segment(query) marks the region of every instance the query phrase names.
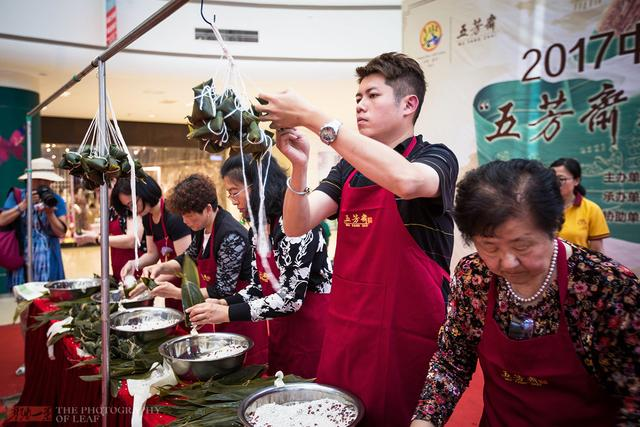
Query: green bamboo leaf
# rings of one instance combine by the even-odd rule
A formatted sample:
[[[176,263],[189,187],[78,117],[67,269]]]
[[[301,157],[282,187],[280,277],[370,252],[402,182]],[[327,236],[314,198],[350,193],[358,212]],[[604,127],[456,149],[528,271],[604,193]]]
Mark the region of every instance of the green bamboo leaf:
[[[100,381],[102,377],[102,375],[100,374],[96,374],[94,375],[83,375],[79,376],[80,379],[87,382]]]
[[[14,314],[13,319],[13,323],[15,323],[22,313],[28,309],[32,302],[33,301],[26,300],[28,301],[22,301],[17,304]]]
[[[196,263],[187,255],[185,255],[183,264],[182,273],[183,271],[182,283],[191,282],[197,285],[198,288],[200,288],[200,283],[198,271]]]
[[[110,386],[111,396],[112,398],[116,398],[121,387],[121,381],[116,379],[110,379]]]
[[[244,383],[245,381],[254,379],[260,376],[266,369],[266,365],[249,365],[243,367],[239,370],[225,376],[218,380],[219,383],[224,384],[235,384]]]

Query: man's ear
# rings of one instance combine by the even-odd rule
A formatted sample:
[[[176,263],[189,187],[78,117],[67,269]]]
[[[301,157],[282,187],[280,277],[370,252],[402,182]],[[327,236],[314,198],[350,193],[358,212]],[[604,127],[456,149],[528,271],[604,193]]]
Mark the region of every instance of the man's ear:
[[[415,95],[409,95],[404,97],[402,101],[403,111],[405,115],[409,115],[413,116],[416,112],[418,108],[419,104],[419,100],[417,96]]]

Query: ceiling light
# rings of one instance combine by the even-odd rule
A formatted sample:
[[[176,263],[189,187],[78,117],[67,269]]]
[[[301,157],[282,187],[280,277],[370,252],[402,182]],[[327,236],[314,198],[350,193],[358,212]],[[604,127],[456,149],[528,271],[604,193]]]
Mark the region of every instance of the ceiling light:
[[[47,152],[51,152],[51,148],[47,148],[46,151]]]
[[[65,148],[65,152],[69,153],[68,152],[71,150],[69,148]]]
[[[52,159],[56,159],[56,155],[54,153],[51,157]]]

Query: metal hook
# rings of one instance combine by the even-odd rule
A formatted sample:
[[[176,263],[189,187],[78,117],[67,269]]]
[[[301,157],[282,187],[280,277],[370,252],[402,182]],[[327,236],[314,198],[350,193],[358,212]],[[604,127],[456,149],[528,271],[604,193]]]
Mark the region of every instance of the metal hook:
[[[201,0],[201,6],[200,10],[201,16],[204,21],[211,26],[213,25],[212,23],[205,18],[204,11],[204,0]],[[216,20],[216,16],[214,13],[213,17],[213,21],[215,24]]]

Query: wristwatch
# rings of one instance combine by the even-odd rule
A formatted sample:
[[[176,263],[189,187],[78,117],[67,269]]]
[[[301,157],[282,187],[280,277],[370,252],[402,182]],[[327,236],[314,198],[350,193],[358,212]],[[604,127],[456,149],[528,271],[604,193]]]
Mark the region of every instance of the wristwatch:
[[[339,130],[342,125],[340,121],[336,120],[332,120],[324,125],[320,130],[319,136],[322,141],[327,145],[331,145],[336,139],[338,135]]]

